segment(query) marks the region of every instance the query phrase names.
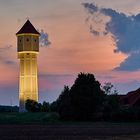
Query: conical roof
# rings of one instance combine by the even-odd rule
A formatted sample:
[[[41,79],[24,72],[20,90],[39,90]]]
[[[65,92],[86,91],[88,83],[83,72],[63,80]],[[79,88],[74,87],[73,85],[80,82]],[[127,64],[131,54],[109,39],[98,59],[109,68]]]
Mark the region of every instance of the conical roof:
[[[16,34],[16,35],[21,34],[29,33],[33,34],[37,34],[40,35],[40,34],[31,23],[28,19],[25,24],[23,26]]]

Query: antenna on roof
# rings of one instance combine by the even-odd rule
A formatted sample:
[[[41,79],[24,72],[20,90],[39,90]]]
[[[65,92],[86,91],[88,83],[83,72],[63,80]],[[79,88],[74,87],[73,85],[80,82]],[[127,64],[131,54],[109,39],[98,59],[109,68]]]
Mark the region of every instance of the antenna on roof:
[[[29,20],[29,17],[26,17],[26,20]]]

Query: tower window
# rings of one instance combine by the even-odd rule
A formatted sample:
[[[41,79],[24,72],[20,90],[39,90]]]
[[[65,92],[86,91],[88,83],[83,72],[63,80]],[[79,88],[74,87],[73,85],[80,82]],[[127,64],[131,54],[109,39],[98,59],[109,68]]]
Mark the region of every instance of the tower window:
[[[27,37],[26,41],[29,42],[29,39]]]
[[[34,41],[36,42],[36,38]]]
[[[19,41],[20,42],[22,42],[21,38]]]

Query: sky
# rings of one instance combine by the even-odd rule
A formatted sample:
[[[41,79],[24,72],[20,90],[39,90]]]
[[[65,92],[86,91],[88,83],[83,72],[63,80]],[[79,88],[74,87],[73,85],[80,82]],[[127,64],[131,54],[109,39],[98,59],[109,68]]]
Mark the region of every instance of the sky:
[[[28,18],[39,32],[41,33],[40,42],[40,51],[38,55],[38,66],[39,88],[39,102],[45,101],[50,102],[54,101],[59,95],[63,89],[64,85],[72,86],[79,72],[92,73],[95,75],[96,79],[100,81],[102,85],[106,82],[112,82],[120,94],[125,94],[130,91],[135,90],[140,87],[140,8],[140,0],[124,0],[126,1],[119,0],[115,1],[109,0],[0,0],[0,45],[0,104],[5,105],[18,105],[19,87],[19,61],[17,58],[17,39],[15,33],[21,28]]]

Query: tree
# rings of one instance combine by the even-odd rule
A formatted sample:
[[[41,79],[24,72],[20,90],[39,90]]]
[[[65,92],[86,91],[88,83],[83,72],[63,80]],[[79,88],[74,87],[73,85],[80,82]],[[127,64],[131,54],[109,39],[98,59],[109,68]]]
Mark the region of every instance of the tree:
[[[57,112],[58,110],[58,108],[57,101],[55,101],[51,103],[50,106],[50,112]]]
[[[109,82],[107,83],[105,83],[104,87],[103,85],[103,90],[106,96],[105,96],[104,100],[103,109],[104,115],[104,119],[110,119],[111,116],[112,118],[112,114],[117,111],[119,110],[119,104],[118,95],[118,91],[115,89],[113,84]]]
[[[114,88],[114,85],[112,83],[108,82],[107,83],[106,82],[102,88],[105,94],[108,95],[117,95],[118,93],[119,92],[115,89],[117,88]]]
[[[44,112],[50,112],[50,104],[44,101],[41,106],[41,110],[39,111]]]
[[[108,105],[109,106],[113,109],[117,109],[119,105],[118,96],[118,92],[112,83],[108,82],[109,83],[105,83],[105,85],[103,87],[104,93],[106,94],[106,98],[105,98]]]
[[[94,113],[97,112],[98,112],[98,110],[102,104],[104,96],[104,92],[102,91],[100,87],[100,83],[96,80],[93,74],[88,74],[90,73],[84,74],[85,73],[80,73],[75,81],[75,82],[71,88],[70,90],[71,106],[72,104],[73,116],[74,118],[80,120],[87,120],[92,119]]]
[[[72,110],[71,109],[71,101],[69,87],[68,86],[64,86],[64,89],[60,95],[56,102],[57,102],[57,108],[59,113],[61,117],[61,118],[66,120],[71,119]]]
[[[41,104],[40,104],[37,102],[33,100],[28,99],[27,101],[26,99],[25,107],[26,105],[26,110],[29,112],[39,112],[41,108]]]

